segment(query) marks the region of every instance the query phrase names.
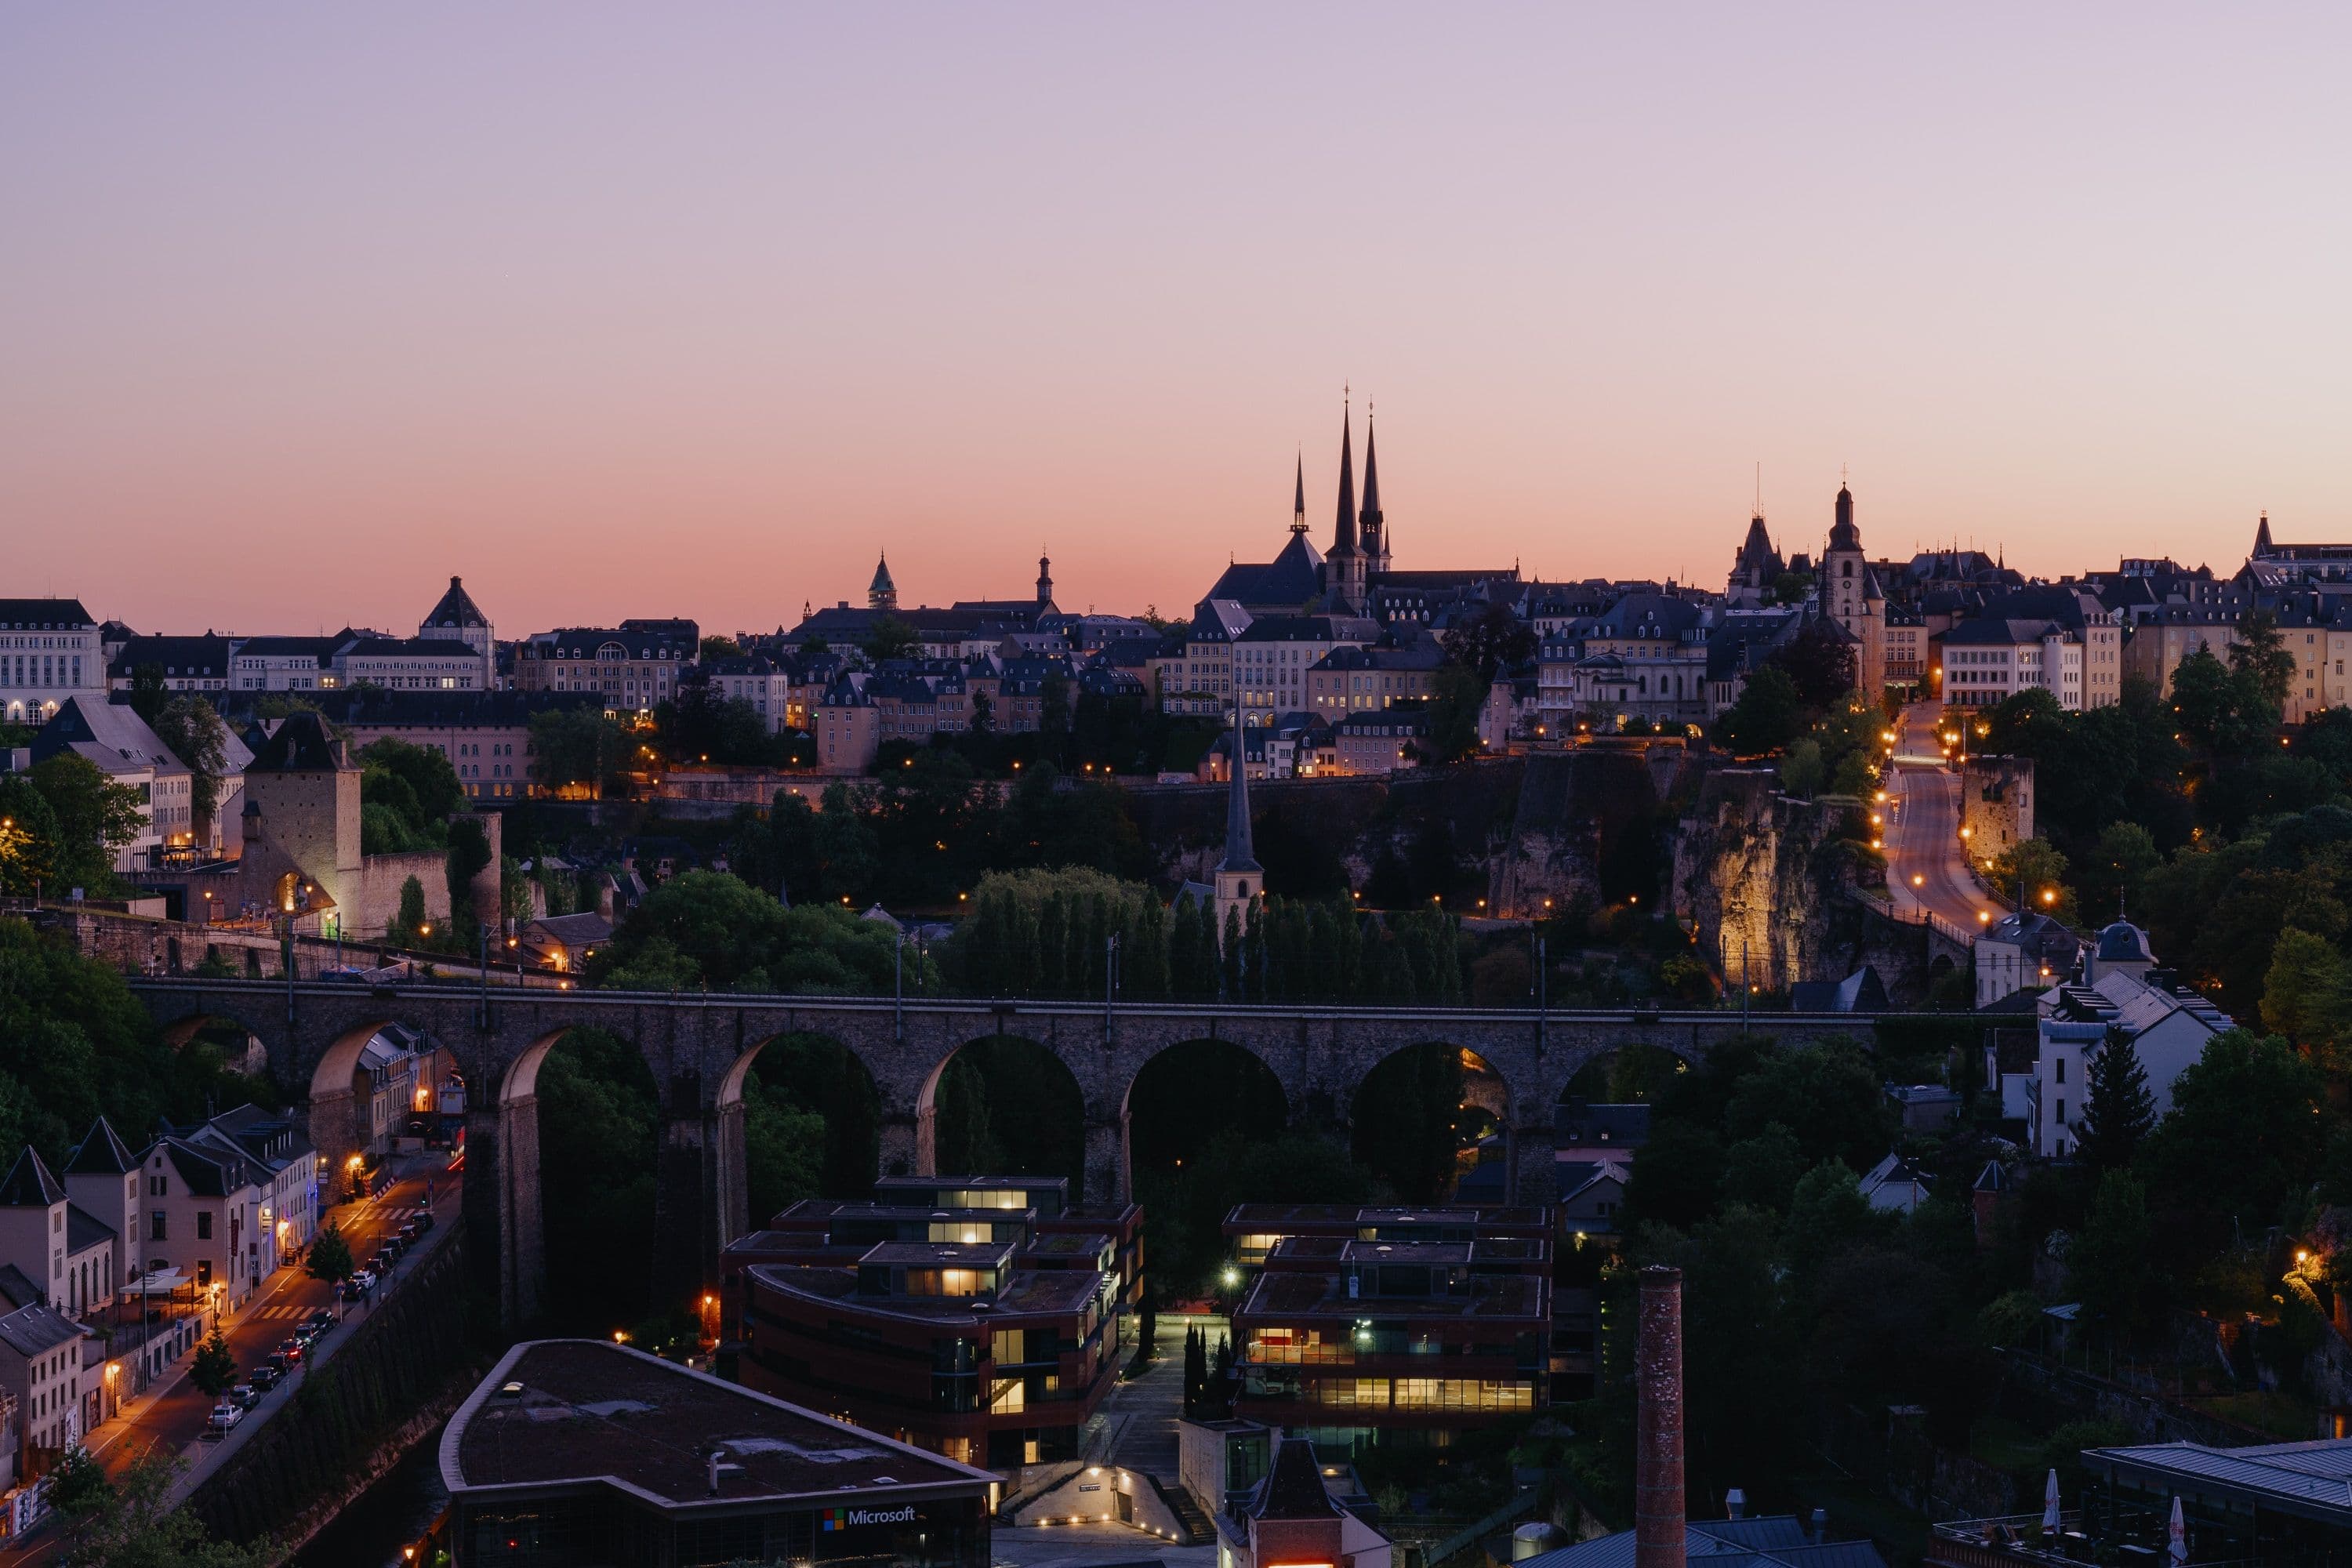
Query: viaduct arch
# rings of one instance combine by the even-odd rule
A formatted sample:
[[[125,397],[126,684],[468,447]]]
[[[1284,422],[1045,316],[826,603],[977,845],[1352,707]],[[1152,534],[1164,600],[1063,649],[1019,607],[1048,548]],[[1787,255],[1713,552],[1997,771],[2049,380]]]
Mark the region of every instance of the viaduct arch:
[[[599,1026],[636,1044],[659,1090],[663,1126],[656,1180],[659,1287],[684,1299],[716,1278],[719,1252],[748,1229],[742,1091],[751,1061],[768,1043],[792,1033],[830,1036],[863,1064],[879,1094],[883,1169],[929,1170],[929,1098],[948,1059],[968,1044],[998,1035],[1025,1037],[1059,1058],[1077,1083],[1085,1115],[1085,1184],[1089,1198],[1126,1198],[1131,1192],[1127,1133],[1130,1089],[1144,1066],[1160,1054],[1199,1041],[1222,1041],[1251,1051],[1274,1072],[1294,1123],[1341,1130],[1363,1077],[1394,1052],[1433,1042],[1473,1051],[1500,1079],[1513,1199],[1547,1202],[1552,1195],[1551,1110],[1578,1069],[1630,1044],[1648,1044],[1694,1062],[1743,1032],[1804,1039],[1867,1026],[1852,1015],[1760,1014],[1744,1023],[1738,1012],[1546,1012],[1519,1008],[1048,1002],[522,990],[482,994],[472,986],[131,977],[126,983],[167,1032],[210,1019],[239,1025],[262,1043],[279,1083],[309,1086],[308,1104],[293,1108],[331,1170],[355,1151],[350,1070],[367,1037],[391,1022],[419,1029],[453,1054],[468,1086],[464,1210],[473,1268],[512,1322],[536,1312],[544,1275],[535,1080],[547,1051],[572,1028]]]

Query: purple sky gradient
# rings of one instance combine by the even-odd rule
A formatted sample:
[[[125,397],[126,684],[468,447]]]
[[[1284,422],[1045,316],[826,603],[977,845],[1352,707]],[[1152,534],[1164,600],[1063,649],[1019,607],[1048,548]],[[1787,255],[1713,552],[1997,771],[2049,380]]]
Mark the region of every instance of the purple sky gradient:
[[[1025,592],[1045,543],[1065,608],[1185,608],[1229,558],[1263,559],[1280,544],[1301,440],[1318,539],[1328,531],[1342,381],[1379,405],[1383,497],[1401,566],[1520,563],[1549,576],[1675,574],[1718,584],[1745,525],[1755,462],[1783,547],[1817,549],[1843,463],[1874,553],[1969,539],[2051,574],[2157,552],[2234,569],[2265,506],[2283,539],[2352,534],[2351,16],[2343,7],[1810,7],[561,5],[15,6],[0,18],[0,594],[68,592],[147,631],[412,625],[457,571],[507,634],[632,615],[693,614],[713,629],[765,628],[862,590],[883,546],[908,603]]]

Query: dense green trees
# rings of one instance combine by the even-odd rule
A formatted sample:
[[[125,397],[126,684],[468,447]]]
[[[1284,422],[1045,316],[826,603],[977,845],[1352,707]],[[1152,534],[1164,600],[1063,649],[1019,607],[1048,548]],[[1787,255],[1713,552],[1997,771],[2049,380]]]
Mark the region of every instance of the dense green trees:
[[[660,1127],[658,1094],[651,1074],[633,1043],[602,1030],[573,1029],[562,1037],[541,1062],[536,1079],[550,1316],[555,1328],[602,1337],[617,1327],[633,1326],[656,1308],[651,1293],[654,1261],[656,1165]]]
[[[369,855],[445,847],[447,844],[447,817],[467,809],[467,798],[453,764],[442,752],[385,736],[361,752],[362,850]]]
[[[591,983],[622,989],[792,991],[828,994],[883,994],[892,989],[894,963],[903,962],[906,990],[915,994],[938,988],[934,969],[922,949],[909,944],[900,952],[896,924],[862,919],[844,907],[826,905],[786,907],[728,873],[694,869],[656,887],[589,963]]]
[[[583,706],[543,710],[532,714],[530,721],[531,765],[535,782],[557,792],[579,790],[600,795],[608,787],[618,783],[635,751],[626,733],[600,710]]]
[[[277,1103],[275,1089],[250,1082],[226,1067],[222,1050],[201,1036],[175,1053],[163,1046],[147,1014],[111,967],[80,957],[62,940],[42,936],[20,920],[0,918],[0,1148],[15,1149],[29,1142],[56,1167],[101,1111],[130,1136],[166,1117],[182,1122],[200,1117],[208,1102],[220,1110],[254,1100]]]

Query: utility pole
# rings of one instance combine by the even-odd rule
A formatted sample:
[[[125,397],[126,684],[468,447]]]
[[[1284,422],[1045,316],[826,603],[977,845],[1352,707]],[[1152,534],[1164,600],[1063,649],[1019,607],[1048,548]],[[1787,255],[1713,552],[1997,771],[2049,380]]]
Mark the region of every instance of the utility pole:
[[[1111,1046],[1117,981],[1117,970],[1119,942],[1118,933],[1113,932],[1106,937],[1104,1041],[1107,1049]]]
[[[894,921],[894,1040],[902,1045],[904,1040],[903,1012],[903,952],[905,937],[904,927]]]

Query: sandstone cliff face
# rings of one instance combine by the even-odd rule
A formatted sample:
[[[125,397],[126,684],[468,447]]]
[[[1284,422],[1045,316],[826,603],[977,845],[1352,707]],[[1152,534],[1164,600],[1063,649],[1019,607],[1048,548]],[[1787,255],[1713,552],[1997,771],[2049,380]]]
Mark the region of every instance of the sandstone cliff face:
[[[1748,978],[1769,992],[1784,990],[1795,981],[1842,976],[1853,968],[1859,914],[1843,896],[1852,884],[1851,859],[1834,847],[1844,806],[1790,799],[1780,793],[1777,775],[1769,770],[1724,770],[1706,777],[1675,836],[1672,885],[1675,912],[1696,923],[1698,951],[1717,965],[1732,995],[1742,984],[1743,954]]]
[[[1636,896],[1647,905],[1658,893],[1671,802],[1688,788],[1704,765],[1678,741],[1646,743],[1606,743],[1529,755],[1511,830],[1489,856],[1489,911],[1507,918],[1536,918],[1581,906],[1597,906]]]

